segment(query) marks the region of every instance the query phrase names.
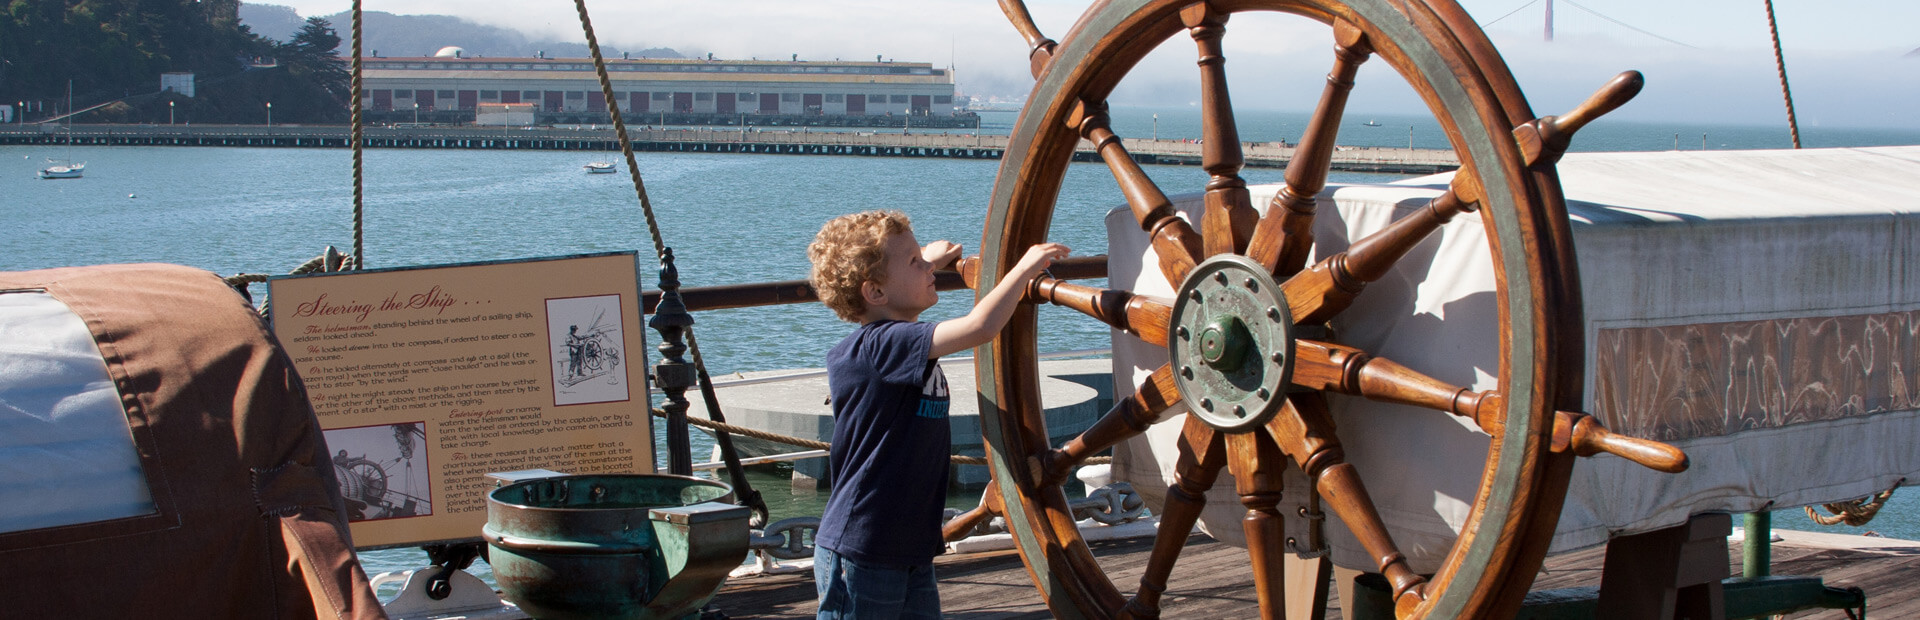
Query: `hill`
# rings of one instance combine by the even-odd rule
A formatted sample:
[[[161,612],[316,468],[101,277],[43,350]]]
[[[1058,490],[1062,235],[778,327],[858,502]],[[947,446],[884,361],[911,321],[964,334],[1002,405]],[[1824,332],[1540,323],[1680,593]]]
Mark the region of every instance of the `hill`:
[[[390,57],[430,56],[445,46],[459,46],[470,55],[485,57],[530,57],[542,52],[550,57],[586,57],[591,54],[583,41],[533,41],[514,30],[475,23],[461,18],[441,15],[400,15],[377,11],[363,11],[364,54]],[[260,37],[283,41],[299,30],[304,21],[291,7],[264,4],[241,4],[239,19]],[[351,14],[344,12],[322,17],[335,25],[342,39],[341,57],[350,57]],[[658,58],[682,58],[681,54],[670,48],[650,48],[641,50],[623,50],[603,44],[602,53],[615,58],[624,51],[634,55]]]

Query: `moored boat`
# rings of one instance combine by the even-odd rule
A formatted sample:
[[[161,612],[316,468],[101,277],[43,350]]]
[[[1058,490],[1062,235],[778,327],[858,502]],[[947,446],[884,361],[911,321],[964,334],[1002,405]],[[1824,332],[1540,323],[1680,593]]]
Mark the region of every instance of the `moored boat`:
[[[41,169],[38,174],[39,178],[46,179],[69,179],[82,178],[85,162],[69,163],[62,165],[54,165]]]
[[[616,172],[617,168],[615,164],[610,162],[591,162],[582,167],[590,174],[603,174]]]

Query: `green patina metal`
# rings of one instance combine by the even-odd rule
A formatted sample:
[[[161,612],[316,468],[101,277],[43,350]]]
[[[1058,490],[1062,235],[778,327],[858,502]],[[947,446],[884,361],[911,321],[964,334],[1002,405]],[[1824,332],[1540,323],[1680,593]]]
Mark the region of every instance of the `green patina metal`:
[[[497,488],[488,495],[488,521],[481,532],[491,547],[489,561],[504,596],[533,616],[545,620],[584,619],[657,619],[694,617],[718,589],[728,572],[745,557],[749,539],[748,508],[730,505],[732,491],[727,485],[697,478],[665,475],[582,475],[529,480]]]
[[[1523,249],[1543,245],[1522,222],[1532,216],[1521,212],[1523,198],[1510,192],[1521,180],[1510,175],[1528,173],[1519,167],[1516,147],[1495,141],[1509,138],[1511,130],[1499,109],[1480,110],[1467,88],[1483,79],[1479,74],[1461,74],[1447,61],[1468,59],[1446,54],[1430,45],[1417,22],[1389,0],[1353,0],[1346,3],[1355,18],[1388,39],[1375,45],[1396,47],[1411,63],[1403,77],[1428,86],[1438,99],[1436,113],[1461,136],[1454,146],[1480,175],[1483,217],[1491,217],[1498,245],[1507,250],[1494,259],[1506,285],[1507,365],[1503,382],[1507,416],[1501,444],[1517,448],[1502,451],[1494,465],[1496,480],[1521,479],[1529,456],[1524,449],[1540,431],[1534,412],[1551,410],[1537,389],[1548,379],[1536,373],[1538,351],[1532,346],[1539,335],[1533,322],[1542,292],[1534,289],[1535,274]],[[1048,215],[1059,187],[1022,186],[1024,174],[1036,164],[1026,161],[1034,144],[1050,139],[1070,144],[1075,137],[1063,122],[1073,101],[1049,96],[1086,77],[1084,67],[1094,42],[1071,36],[1054,54],[1054,69],[1042,75],[1033,100],[1055,102],[1053,109],[1031,107],[1021,116],[995,185],[983,248],[983,265],[1000,265],[1007,237],[1046,232],[1008,230],[1015,192],[1026,192],[1026,200]],[[1462,583],[1485,583],[1487,566],[1503,531],[1517,517],[1512,506],[1520,485],[1495,485],[1483,506],[1472,543],[1465,551],[1454,579]],[[1150,0],[1114,1],[1091,12],[1075,32],[1139,37],[1148,34],[1144,21],[1128,24],[1143,10],[1160,3]],[[1043,548],[1023,519],[1008,519],[1015,538],[1050,599],[1061,591],[1060,576],[1053,574]],[[983,411],[999,410],[993,344],[980,354]],[[1458,616],[1472,593],[1471,588],[1451,588],[1428,608],[1434,617]],[[998,453],[1007,454],[1008,432],[997,420],[982,419],[988,442]],[[1019,488],[1001,488],[1002,499],[1011,515],[1028,512]],[[987,291],[995,284],[996,273],[984,271],[979,291]],[[1307,11],[1329,11],[1330,5],[1310,1],[1297,4]],[[1002,459],[994,460],[996,477],[1010,474]],[[1205,324],[1228,334],[1234,328],[1226,322]],[[1567,308],[1554,308],[1554,312],[1578,311],[1577,299],[1569,299]],[[1222,348],[1215,360],[1232,356]],[[1088,91],[1092,99],[1105,95]],[[1203,360],[1207,351],[1196,351]]]
[[[1267,424],[1282,408],[1293,368],[1294,327],[1291,314],[1278,286],[1267,270],[1241,255],[1219,255],[1199,263],[1182,284],[1171,314],[1174,333],[1168,347],[1180,393],[1191,413],[1222,432],[1247,432]]]

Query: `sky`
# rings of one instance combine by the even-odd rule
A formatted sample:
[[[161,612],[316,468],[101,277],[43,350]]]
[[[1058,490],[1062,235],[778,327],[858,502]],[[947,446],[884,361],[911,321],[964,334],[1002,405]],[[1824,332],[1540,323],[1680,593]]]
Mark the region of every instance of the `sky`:
[[[1500,50],[1538,114],[1565,112],[1622,69],[1640,69],[1648,79],[1642,95],[1612,116],[1628,121],[1783,125],[1785,115],[1763,0],[1553,0],[1554,41],[1543,41],[1546,0],[1459,0]],[[993,0],[700,0],[623,0],[588,4],[601,43],[630,50],[661,46],[696,55],[736,58],[867,59],[875,56],[954,67],[959,92],[982,98],[1022,99],[1031,88],[1025,45]],[[1775,9],[1801,126],[1920,128],[1920,53],[1920,3],[1913,0],[1778,0]],[[1320,24],[1292,16],[1259,14],[1233,17],[1224,44],[1235,107],[1311,111],[1331,61],[1331,30]],[[442,14],[521,31],[537,40],[583,40],[573,2],[552,0],[408,0],[363,3],[364,9],[403,14]],[[1199,97],[1193,43],[1183,35],[1162,46],[1135,69],[1109,99],[1113,105],[1189,106]],[[1362,66],[1348,114],[1424,114],[1426,109],[1391,69],[1377,59]],[[1031,0],[1026,4],[1043,33],[1062,39],[1088,3],[1081,0]],[[348,0],[272,0],[309,17],[349,10]]]

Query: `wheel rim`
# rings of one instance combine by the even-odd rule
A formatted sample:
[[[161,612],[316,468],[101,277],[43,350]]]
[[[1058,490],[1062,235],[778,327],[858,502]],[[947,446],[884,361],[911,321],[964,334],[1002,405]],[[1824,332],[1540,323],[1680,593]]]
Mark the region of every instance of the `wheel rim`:
[[[1330,2],[1251,0],[1212,3],[1222,13],[1269,9],[1352,24],[1365,34],[1375,54],[1392,66],[1427,100],[1464,164],[1460,174],[1477,181],[1499,286],[1501,431],[1494,434],[1475,507],[1442,568],[1427,586],[1425,602],[1403,614],[1415,617],[1475,617],[1512,612],[1544,556],[1564,493],[1572,457],[1548,450],[1555,408],[1574,408],[1579,392],[1578,286],[1559,189],[1550,167],[1526,168],[1512,137],[1514,127],[1533,118],[1505,66],[1464,12],[1447,2],[1408,2],[1407,15],[1385,0]],[[1183,30],[1180,11],[1190,3],[1164,0],[1120,0],[1096,4],[1055,51],[1017,125],[997,178],[982,246],[979,290],[987,291],[1027,246],[1044,241],[1067,161],[1081,136],[1070,124],[1078,100],[1101,101],[1148,49]],[[1078,536],[1059,488],[1035,488],[1027,455],[1044,449],[1045,426],[1038,411],[1033,312],[1024,307],[978,359],[984,430],[998,497],[1025,562],[1056,616],[1118,616],[1127,600],[1104,575]]]

